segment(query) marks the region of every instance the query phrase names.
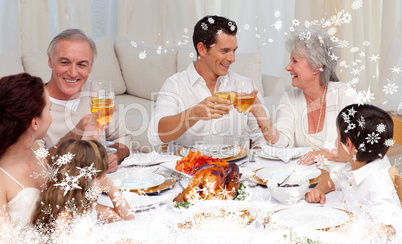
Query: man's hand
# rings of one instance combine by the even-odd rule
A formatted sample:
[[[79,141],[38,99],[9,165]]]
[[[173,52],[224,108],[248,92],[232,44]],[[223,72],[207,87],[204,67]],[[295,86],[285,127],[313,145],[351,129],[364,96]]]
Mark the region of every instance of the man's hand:
[[[216,97],[208,97],[198,104],[188,110],[189,117],[187,118],[190,120],[205,120],[218,119],[222,117],[224,115],[229,113],[232,109],[228,100]]]
[[[118,157],[114,152],[113,154],[109,154],[108,157],[108,161],[109,165],[108,169],[106,173],[112,173],[116,171],[117,171],[118,167]]]

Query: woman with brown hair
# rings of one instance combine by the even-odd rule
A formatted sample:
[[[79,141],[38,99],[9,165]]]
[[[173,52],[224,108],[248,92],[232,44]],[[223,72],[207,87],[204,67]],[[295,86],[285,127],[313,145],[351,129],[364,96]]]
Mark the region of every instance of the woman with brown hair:
[[[32,223],[40,229],[48,234],[55,233],[57,238],[65,237],[72,233],[74,227],[75,221],[79,221],[81,217],[89,217],[93,216],[96,221],[96,213],[99,220],[107,222],[113,222],[123,220],[133,220],[134,216],[130,209],[129,205],[113,182],[105,176],[108,168],[108,155],[104,147],[98,141],[90,141],[71,139],[71,138],[64,141],[58,148],[52,163],[50,163],[48,170],[48,177],[45,188],[41,193],[36,209],[32,217]],[[97,197],[102,192],[106,192],[114,204],[114,208],[110,208],[96,203]]]
[[[49,111],[51,106],[48,94],[41,79],[25,73],[8,76],[0,79],[0,164],[0,212],[1,222],[0,234],[1,238],[14,237],[11,230],[15,227],[26,225],[30,221],[34,206],[39,196],[41,186],[45,180],[43,176],[44,165],[38,161],[33,149],[38,146],[35,141],[44,137],[52,121],[52,119]]]

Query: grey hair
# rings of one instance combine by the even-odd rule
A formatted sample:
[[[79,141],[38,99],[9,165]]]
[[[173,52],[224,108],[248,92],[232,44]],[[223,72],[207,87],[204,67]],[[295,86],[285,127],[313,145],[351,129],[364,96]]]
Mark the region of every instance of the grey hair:
[[[92,39],[92,38],[86,35],[82,30],[78,29],[66,29],[53,38],[48,47],[47,52],[49,56],[53,59],[53,54],[55,46],[60,40],[80,40],[88,43],[90,46],[92,50],[92,64],[95,59],[96,59],[97,53],[97,51],[95,43]]]
[[[293,52],[297,55],[301,57],[305,57],[311,67],[315,70],[319,70],[321,71],[320,77],[321,79],[321,86],[327,85],[329,81],[339,81],[339,80],[336,74],[336,68],[338,61],[340,57],[340,51],[335,42],[331,40],[330,36],[327,32],[313,28],[309,28],[298,31],[293,32],[291,36],[286,43],[286,47],[289,52]],[[323,68],[322,72],[320,69],[322,67]]]

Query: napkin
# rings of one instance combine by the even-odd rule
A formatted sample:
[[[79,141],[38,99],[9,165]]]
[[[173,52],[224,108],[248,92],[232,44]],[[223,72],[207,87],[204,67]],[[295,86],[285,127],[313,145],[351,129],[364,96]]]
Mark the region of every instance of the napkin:
[[[127,191],[123,192],[122,193],[124,197],[127,201],[131,209],[135,211],[141,210],[145,210],[156,206],[162,203],[168,202],[170,200],[171,196],[170,194],[161,196],[153,196],[141,195],[131,192],[125,192]],[[110,207],[114,207],[112,201],[109,197],[110,196],[105,195],[101,194],[103,195],[100,195],[97,202],[100,204]]]
[[[166,162],[173,160],[178,160],[182,158],[177,156],[171,155],[161,155],[154,151],[150,152],[152,153],[138,153],[131,155],[123,160],[121,164],[122,167],[126,167],[136,165],[140,166],[144,166],[151,165],[159,163]]]
[[[278,158],[285,162],[289,162],[290,160],[294,158],[299,157],[310,151],[312,151],[311,148],[307,147],[287,148],[277,148],[270,146],[267,145],[263,146],[261,151],[260,154],[262,157],[266,156],[276,158]]]

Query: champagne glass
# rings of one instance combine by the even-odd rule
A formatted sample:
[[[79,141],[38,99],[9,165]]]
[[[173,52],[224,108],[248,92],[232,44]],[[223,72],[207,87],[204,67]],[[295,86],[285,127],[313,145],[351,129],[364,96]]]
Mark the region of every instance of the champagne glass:
[[[255,88],[251,80],[243,79],[239,79],[235,81],[236,97],[234,104],[245,116],[244,117],[244,127],[247,133],[247,137],[253,136],[250,133],[248,125],[248,113],[250,110],[255,100],[255,95],[253,92]]]
[[[108,124],[115,111],[114,94],[111,84],[111,81],[93,81],[91,84],[91,103],[90,108],[92,113],[98,111],[99,115],[97,121],[100,125],[105,126]],[[114,148],[110,148],[106,140],[105,131],[103,131],[101,136],[99,139],[103,146],[105,147],[109,154],[118,151]]]

